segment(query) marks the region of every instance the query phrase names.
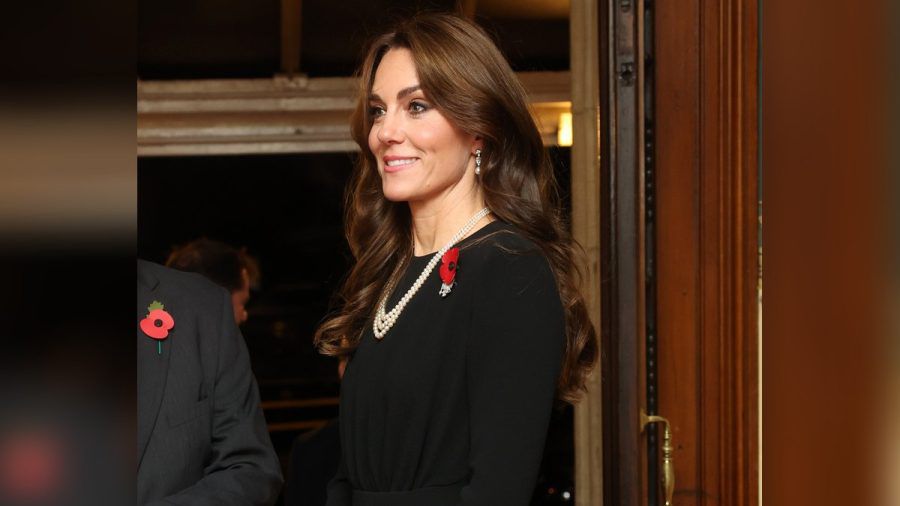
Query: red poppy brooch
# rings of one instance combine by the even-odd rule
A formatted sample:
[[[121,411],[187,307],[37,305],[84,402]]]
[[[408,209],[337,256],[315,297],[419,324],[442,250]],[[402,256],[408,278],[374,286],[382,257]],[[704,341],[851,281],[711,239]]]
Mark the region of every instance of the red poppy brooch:
[[[148,307],[148,313],[147,317],[140,321],[140,328],[148,336],[157,341],[158,347],[158,353],[161,354],[161,341],[167,338],[170,330],[174,327],[174,320],[170,314],[164,310],[164,305],[158,301],[153,301]]]
[[[456,284],[455,279],[458,270],[459,248],[453,248],[445,252],[442,257],[439,272],[442,283],[439,293],[441,297],[445,297],[449,294],[451,290]]]

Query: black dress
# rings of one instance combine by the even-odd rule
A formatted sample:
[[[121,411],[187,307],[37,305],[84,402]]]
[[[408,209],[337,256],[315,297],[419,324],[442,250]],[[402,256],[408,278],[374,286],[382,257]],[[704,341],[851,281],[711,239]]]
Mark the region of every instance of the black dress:
[[[439,295],[441,281],[436,267],[381,342],[376,340],[369,325],[344,374],[340,404],[342,463],[329,488],[328,506],[449,506],[453,505],[522,506],[529,504],[537,477],[565,344],[565,326],[562,306],[550,266],[538,247],[508,225],[495,220],[458,244],[460,252],[455,286],[445,299]],[[387,305],[390,310],[418,277],[431,256],[414,257]]]

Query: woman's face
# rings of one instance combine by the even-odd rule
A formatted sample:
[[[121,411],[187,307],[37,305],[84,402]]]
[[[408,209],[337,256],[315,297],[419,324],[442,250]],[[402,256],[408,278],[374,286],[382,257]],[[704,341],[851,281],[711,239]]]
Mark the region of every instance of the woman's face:
[[[382,179],[383,194],[391,201],[405,201],[418,204],[438,203],[469,194],[475,186],[474,165],[474,150],[480,146],[474,136],[466,134],[448,121],[433,105],[420,88],[416,69],[410,51],[402,48],[388,50],[383,57],[375,73],[369,104],[372,125],[368,138],[368,145],[377,162],[377,166]]]

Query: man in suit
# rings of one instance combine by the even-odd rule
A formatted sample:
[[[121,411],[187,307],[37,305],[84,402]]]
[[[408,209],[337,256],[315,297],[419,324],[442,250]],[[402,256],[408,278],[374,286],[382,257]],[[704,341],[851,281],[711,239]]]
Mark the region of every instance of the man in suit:
[[[234,320],[231,297],[226,291],[197,274],[181,272],[138,260],[137,316],[138,403],[137,440],[137,503],[141,505],[272,505],[277,498],[282,481],[279,463],[269,438],[245,344]]]

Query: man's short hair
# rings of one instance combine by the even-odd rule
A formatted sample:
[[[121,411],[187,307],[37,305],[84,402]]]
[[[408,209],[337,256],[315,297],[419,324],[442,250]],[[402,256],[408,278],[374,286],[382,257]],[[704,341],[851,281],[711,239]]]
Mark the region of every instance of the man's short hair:
[[[174,248],[166,261],[165,265],[178,270],[199,273],[219,285],[233,292],[242,289],[243,285],[242,270],[247,269],[251,287],[258,283],[259,271],[256,260],[243,249],[238,249],[223,242],[203,237]]]

